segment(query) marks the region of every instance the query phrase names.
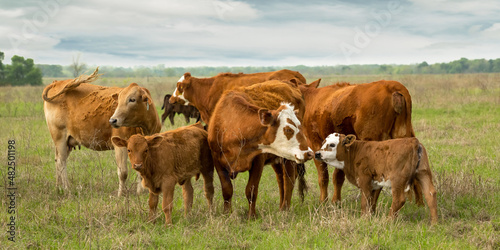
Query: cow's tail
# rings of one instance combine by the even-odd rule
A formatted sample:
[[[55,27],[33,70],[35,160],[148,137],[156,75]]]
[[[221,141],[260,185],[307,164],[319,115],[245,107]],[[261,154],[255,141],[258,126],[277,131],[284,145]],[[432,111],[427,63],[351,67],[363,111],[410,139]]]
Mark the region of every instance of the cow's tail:
[[[396,118],[393,125],[392,132],[392,138],[411,137],[415,136],[411,122],[411,116],[412,110],[411,101],[411,97],[407,96],[406,98],[400,91],[396,91],[392,93],[392,105],[394,110],[396,114]]]
[[[308,188],[307,183],[305,179],[305,172],[306,174],[305,164],[297,164],[298,178],[298,185],[299,195],[301,199],[302,203],[304,201],[305,193],[307,192]]]
[[[411,180],[411,187],[413,192],[409,192],[408,195],[410,200],[414,200],[417,205],[422,206],[424,205],[422,195],[423,197],[422,187],[419,181],[417,180],[416,175],[419,170],[420,169],[422,164],[428,164],[428,160],[426,160],[427,154],[423,155],[424,154],[424,150],[423,145],[419,143],[418,145],[417,152],[417,162],[415,167],[415,171],[414,175]],[[422,166],[424,168],[426,168],[426,166]]]
[[[53,100],[55,98],[70,90],[74,89],[83,83],[87,83],[95,81],[100,75],[98,73],[98,66],[95,71],[90,75],[89,76],[85,75],[82,75],[76,78],[71,82],[65,85],[63,89],[56,94],[48,98],[48,94],[49,90],[53,88],[56,84],[54,83],[46,87],[43,91],[42,96],[45,101],[49,102]]]

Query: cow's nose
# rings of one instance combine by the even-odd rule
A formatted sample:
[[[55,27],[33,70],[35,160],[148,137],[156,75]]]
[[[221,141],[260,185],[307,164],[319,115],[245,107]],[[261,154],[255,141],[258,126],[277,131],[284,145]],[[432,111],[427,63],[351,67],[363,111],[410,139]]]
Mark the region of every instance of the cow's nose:
[[[109,121],[110,124],[113,125],[117,123],[117,119],[111,118]]]
[[[309,150],[306,154],[306,160],[309,160],[313,158],[314,156],[314,152],[310,151]]]
[[[142,163],[138,164],[134,164],[134,169],[139,170],[142,168]]]
[[[320,152],[316,152],[315,154],[315,158],[318,160],[321,160],[321,153]]]

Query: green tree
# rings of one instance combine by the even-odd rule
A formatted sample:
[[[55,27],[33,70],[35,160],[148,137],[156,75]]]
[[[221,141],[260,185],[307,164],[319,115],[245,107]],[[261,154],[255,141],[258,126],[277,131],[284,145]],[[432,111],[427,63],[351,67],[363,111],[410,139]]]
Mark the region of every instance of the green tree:
[[[15,86],[26,85],[42,85],[42,74],[40,69],[34,66],[34,60],[29,58],[24,60],[24,57],[15,55],[11,58],[12,64],[6,66],[6,78],[2,85],[7,85],[7,84]]]
[[[4,52],[0,51],[0,84],[1,86],[3,82],[4,84],[5,76],[5,66],[4,66],[2,61],[4,60]]]

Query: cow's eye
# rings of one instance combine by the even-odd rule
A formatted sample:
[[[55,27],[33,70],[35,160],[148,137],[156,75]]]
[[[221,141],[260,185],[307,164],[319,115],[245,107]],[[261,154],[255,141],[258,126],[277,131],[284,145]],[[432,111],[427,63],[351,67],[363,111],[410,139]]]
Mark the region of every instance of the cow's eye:
[[[129,154],[131,151],[131,150],[127,150]]]
[[[137,100],[135,98],[131,98],[130,97],[129,102],[135,102]]]
[[[334,146],[335,148],[335,143],[331,143],[329,146],[333,148]]]

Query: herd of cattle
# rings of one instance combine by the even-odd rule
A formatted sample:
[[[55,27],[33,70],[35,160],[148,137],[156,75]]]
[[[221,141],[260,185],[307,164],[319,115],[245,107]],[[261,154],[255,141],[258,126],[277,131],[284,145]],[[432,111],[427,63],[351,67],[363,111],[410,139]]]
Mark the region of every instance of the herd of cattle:
[[[436,195],[426,149],[415,137],[411,122],[412,102],[408,90],[399,82],[386,80],[362,84],[339,83],[319,88],[320,79],[308,84],[299,72],[287,70],[249,74],[222,73],[210,78],[197,78],[185,73],[179,80],[173,95],[165,95],[163,108],[165,112],[160,120],[149,90],[134,83],[125,88],[99,86],[90,84],[99,77],[97,68],[92,75],[61,81],[55,81],[43,90],[44,108],[47,125],[55,145],[56,185],[63,189],[69,189],[66,162],[71,151],[81,145],[93,150],[115,150],[119,181],[118,197],[123,194],[128,173],[127,155],[133,167],[140,175],[137,192],[141,192],[143,187],[149,190],[150,219],[155,217],[159,193],[163,194],[162,206],[167,224],[171,224],[172,204],[175,184],[182,185],[185,213],[189,213],[193,200],[192,177],[203,176],[205,196],[211,209],[214,192],[213,177],[215,168],[220,180],[225,211],[230,212],[233,192],[232,180],[241,172],[250,171],[245,193],[249,203],[249,217],[254,217],[259,184],[264,166],[270,164],[275,172],[279,189],[281,211],[290,208],[293,189],[298,178],[298,190],[302,197],[305,187],[305,162],[312,159],[316,165],[320,190],[320,201],[327,200],[329,179],[328,165],[335,167],[332,178],[334,187],[333,202],[341,201],[341,190],[345,177],[361,190],[361,205],[363,214],[375,212],[377,200],[383,187],[391,188],[392,204],[389,215],[394,218],[405,202],[408,195],[414,195],[416,204],[422,205],[425,196],[433,225],[438,220]],[[202,122],[161,133],[162,123],[168,115],[172,124],[175,113],[183,113],[188,123],[191,116],[206,123],[203,127]]]

